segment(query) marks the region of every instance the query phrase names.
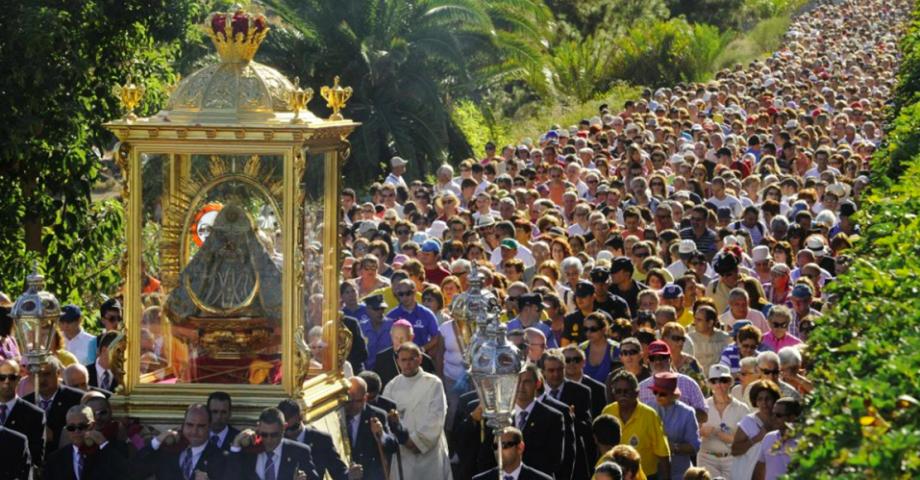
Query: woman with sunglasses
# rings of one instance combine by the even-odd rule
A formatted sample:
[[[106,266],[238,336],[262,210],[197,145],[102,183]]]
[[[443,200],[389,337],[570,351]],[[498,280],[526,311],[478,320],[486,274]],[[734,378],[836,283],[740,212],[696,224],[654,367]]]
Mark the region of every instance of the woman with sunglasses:
[[[620,344],[619,359],[622,366],[612,371],[609,376],[614,376],[620,371],[624,370],[632,374],[641,382],[651,376],[651,371],[647,365],[643,363],[643,351],[644,347],[636,337],[625,338]]]
[[[706,469],[714,478],[719,476],[730,478],[732,462],[731,447],[739,422],[752,411],[748,406],[730,395],[730,390],[734,381],[729,367],[721,364],[714,364],[709,369],[708,381],[713,395],[706,400],[708,419],[700,428],[700,432],[702,439],[702,445],[697,458],[697,464]]]
[[[771,351],[777,352],[784,347],[795,346],[802,343],[802,340],[788,333],[788,330],[793,318],[793,312],[787,307],[783,305],[775,305],[770,311],[768,319],[770,329],[768,333],[763,336],[762,345]]]
[[[607,337],[607,331],[609,324],[609,316],[603,312],[593,312],[584,319],[583,326],[587,340],[579,346],[585,353],[586,361],[584,367],[584,374],[600,382],[604,382],[611,371],[621,366],[617,344]]]
[[[772,380],[758,380],[751,385],[751,398],[756,406],[755,411],[742,418],[739,422],[731,446],[731,452],[733,460],[730,478],[735,479],[750,479],[760,454],[760,448],[762,440],[768,432],[778,429],[780,425],[773,412],[774,403],[782,396],[779,386]]]

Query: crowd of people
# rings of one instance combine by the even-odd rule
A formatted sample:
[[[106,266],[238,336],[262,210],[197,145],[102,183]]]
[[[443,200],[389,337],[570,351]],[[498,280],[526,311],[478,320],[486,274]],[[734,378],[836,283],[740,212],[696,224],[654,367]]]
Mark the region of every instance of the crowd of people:
[[[347,188],[342,195],[345,252],[339,296],[354,335],[346,371],[353,372],[343,413],[349,457],[335,450],[331,436],[307,426],[297,401],[286,399],[261,413],[255,428],[233,428],[231,396],[219,391],[188,407],[180,428],[158,432],[134,420],[113,418],[108,396],[117,388],[108,353],[122,314],[116,301],[105,302],[100,313],[105,332],[97,337],[82,330],[79,307],[64,307],[53,352],[34,392],[12,333],[9,305],[0,307],[0,478],[113,478],[201,479],[235,478],[432,479],[773,479],[787,472],[803,401],[813,388],[808,375],[808,340],[830,302],[827,287],[853,260],[846,253],[860,231],[852,219],[867,183],[872,154],[881,144],[885,102],[894,88],[899,28],[913,6],[907,0],[821,3],[794,19],[781,49],[767,58],[718,73],[713,81],[646,90],[619,108],[601,104],[597,115],[571,126],[557,125],[517,145],[486,145],[484,156],[440,167],[433,183],[404,180],[411,162],[394,156],[386,181],[370,186],[367,202]],[[472,268],[501,303],[508,338],[522,350],[527,362],[519,376],[512,425],[496,432],[486,421],[465,360],[472,325],[455,315],[457,295],[469,289]]]

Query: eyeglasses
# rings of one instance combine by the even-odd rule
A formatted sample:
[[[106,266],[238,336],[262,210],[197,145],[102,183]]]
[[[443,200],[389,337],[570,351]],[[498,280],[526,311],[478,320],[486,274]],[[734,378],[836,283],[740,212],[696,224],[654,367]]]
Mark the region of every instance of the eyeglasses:
[[[501,444],[502,449],[506,449],[513,448],[519,445],[521,441],[515,440],[511,441],[505,442],[500,442]],[[498,443],[497,441],[496,444]]]
[[[634,350],[630,349],[628,350],[621,350],[620,353],[621,356],[630,356],[637,355],[641,352],[638,350]]]
[[[404,291],[396,293],[397,296],[402,298],[403,297],[408,297],[414,295],[414,290],[410,290],[408,291]]]
[[[686,337],[683,336],[673,335],[668,338],[672,341],[682,343],[686,341]]]
[[[11,382],[16,382],[19,380],[19,376],[16,374],[0,374],[0,382],[4,382],[8,380]]]
[[[603,330],[603,328],[598,326],[587,326],[583,328],[586,332],[591,333],[599,332]]]
[[[732,382],[732,379],[723,377],[724,378],[719,378],[709,379],[709,383],[712,384],[720,384],[718,383],[724,384],[728,384]]]
[[[666,355],[655,355],[649,357],[649,361],[654,362],[670,361],[670,357]]]
[[[761,369],[761,373],[765,375],[769,375],[774,376],[779,375],[780,371],[780,369],[776,368],[778,369]]]
[[[70,432],[81,431],[85,431],[89,429],[89,425],[85,423],[80,423],[82,424],[72,425],[66,425],[66,430]]]
[[[781,329],[786,329],[789,324],[788,320],[787,322],[771,322],[772,327],[774,328]]]
[[[568,364],[577,364],[582,362],[582,358],[580,357],[566,357],[565,359],[565,363]]]
[[[270,439],[275,438],[281,438],[282,434],[280,431],[278,432],[257,432],[256,435],[262,438],[266,438]]]

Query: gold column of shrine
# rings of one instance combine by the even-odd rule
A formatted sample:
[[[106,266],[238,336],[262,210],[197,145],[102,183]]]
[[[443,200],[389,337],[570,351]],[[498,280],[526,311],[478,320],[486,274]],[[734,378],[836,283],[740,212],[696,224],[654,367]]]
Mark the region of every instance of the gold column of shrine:
[[[116,158],[123,171],[123,196],[126,206],[127,249],[123,300],[125,331],[114,361],[120,385],[112,403],[125,413],[154,424],[177,425],[188,403],[204,402],[209,393],[220,389],[233,396],[234,422],[247,424],[263,409],[289,397],[301,399],[309,422],[336,411],[348,388],[341,369],[352,338],[338,319],[338,242],[340,170],[350,148],[346,138],[357,125],[339,113],[352,91],[335,84],[321,90],[334,114],[328,119],[318,118],[306,108],[313,94],[274,69],[251,60],[269,29],[263,16],[242,12],[212,13],[204,27],[215,46],[221,60],[182,79],[173,92],[165,109],[153,116],[139,119],[132,113],[144,90],[130,82],[117,91],[128,111],[125,117],[105,124],[119,139]]]

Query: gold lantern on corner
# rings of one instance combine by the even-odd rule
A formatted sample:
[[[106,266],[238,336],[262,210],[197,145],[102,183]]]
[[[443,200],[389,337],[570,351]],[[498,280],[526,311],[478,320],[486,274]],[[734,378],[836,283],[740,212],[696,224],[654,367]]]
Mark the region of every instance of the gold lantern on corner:
[[[124,172],[123,196],[127,211],[127,253],[124,310],[126,332],[124,394],[116,399],[130,414],[156,422],[169,422],[181,417],[185,404],[203,400],[212,390],[223,390],[234,396],[235,417],[252,419],[265,406],[274,406],[280,397],[302,398],[311,420],[334,410],[347,387],[342,375],[343,356],[338,348],[344,329],[338,319],[338,197],[341,166],[349,146],[346,138],[358,124],[340,116],[335,120],[320,119],[306,108],[313,94],[274,69],[252,60],[270,28],[263,16],[240,10],[212,13],[203,27],[215,46],[221,61],[184,77],[174,89],[164,110],[146,119],[132,116],[139,87],[129,80],[119,91],[129,115],[105,125],[118,137],[117,159]]]

